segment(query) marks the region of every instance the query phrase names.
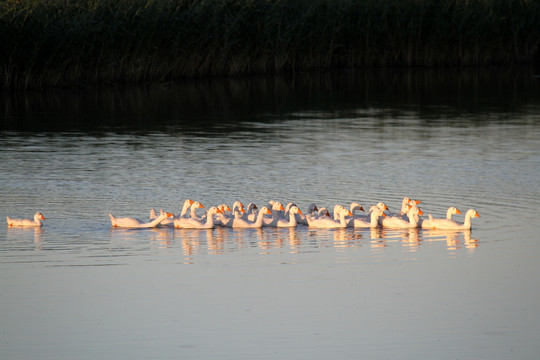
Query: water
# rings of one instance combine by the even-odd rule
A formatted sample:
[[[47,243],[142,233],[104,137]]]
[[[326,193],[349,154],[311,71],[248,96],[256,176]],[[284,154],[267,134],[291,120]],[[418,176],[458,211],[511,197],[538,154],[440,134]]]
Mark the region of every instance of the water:
[[[0,137],[0,217],[30,217],[39,209],[47,219],[41,229],[0,228],[0,357],[7,359],[137,359],[158,358],[221,359],[355,359],[479,359],[536,358],[540,333],[538,239],[540,156],[540,90],[539,81],[526,72],[492,70],[477,72],[405,72],[306,74],[288,78],[262,78],[194,81],[150,87],[8,94],[2,100],[4,117]],[[152,207],[178,213],[184,198],[196,199],[206,206],[238,200],[264,205],[268,200],[293,201],[304,211],[312,201],[322,207],[359,201],[366,208],[380,200],[396,211],[405,195],[420,200],[423,211],[443,218],[448,206],[477,209],[482,218],[473,219],[473,231],[318,229],[181,230],[164,228],[133,230],[111,229],[108,213],[145,219]]]

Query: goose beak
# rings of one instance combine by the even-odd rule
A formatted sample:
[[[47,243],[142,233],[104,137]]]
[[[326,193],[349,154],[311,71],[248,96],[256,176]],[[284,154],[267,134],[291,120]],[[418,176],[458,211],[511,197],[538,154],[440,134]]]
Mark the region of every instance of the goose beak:
[[[480,217],[480,216],[476,211],[475,213],[475,217],[481,218]]]
[[[421,201],[419,200],[415,200],[413,201],[417,204],[421,203]]]
[[[199,208],[206,208],[201,204],[199,204]]]
[[[384,217],[388,216],[387,215],[387,214],[383,212],[382,215]]]
[[[302,211],[299,209],[298,211],[298,215],[299,214],[303,215]]]
[[[361,211],[365,211],[363,207],[361,205],[360,209]]]
[[[458,211],[455,213],[460,214],[461,214],[461,211],[459,209],[455,209]]]
[[[285,211],[284,207],[283,206],[282,204],[279,209],[280,210]]]
[[[417,209],[419,210],[419,215],[423,216],[421,215],[423,215],[423,211],[421,209]]]
[[[167,212],[166,215],[167,213],[167,217],[171,217],[174,215],[171,213]]]
[[[191,206],[194,202],[193,200],[189,199],[188,201]]]
[[[272,214],[272,212],[268,209],[266,209],[265,214]]]
[[[313,210],[316,211],[320,210],[318,209],[316,205]]]

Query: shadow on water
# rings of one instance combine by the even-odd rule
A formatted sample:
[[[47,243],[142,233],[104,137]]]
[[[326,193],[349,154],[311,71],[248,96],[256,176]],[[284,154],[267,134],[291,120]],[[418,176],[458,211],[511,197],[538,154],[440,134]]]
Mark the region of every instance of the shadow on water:
[[[3,114],[1,131],[44,132],[123,133],[176,132],[185,134],[212,135],[236,132],[246,129],[246,123],[261,122],[267,123],[298,119],[373,118],[380,120],[380,126],[401,125],[399,119],[413,113],[423,126],[453,125],[480,125],[494,122],[515,121],[514,115],[540,108],[540,81],[530,69],[404,70],[379,69],[368,71],[348,71],[300,74],[275,77],[253,77],[187,80],[183,82],[146,86],[119,88],[60,89],[37,92],[8,93],[0,98],[0,108]],[[493,112],[501,115],[493,119]]]

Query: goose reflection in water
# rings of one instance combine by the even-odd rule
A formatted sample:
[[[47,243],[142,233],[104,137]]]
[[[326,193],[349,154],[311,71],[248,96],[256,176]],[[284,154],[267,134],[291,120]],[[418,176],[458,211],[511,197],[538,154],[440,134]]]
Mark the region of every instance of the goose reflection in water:
[[[6,240],[13,242],[28,242],[32,241],[34,244],[34,250],[39,251],[43,250],[43,239],[44,227],[11,227],[7,226],[6,229]]]
[[[463,240],[463,243],[469,251],[469,253],[473,253],[478,246],[478,240],[471,237],[471,230],[445,230],[432,229],[428,230],[423,230],[422,234],[426,241],[433,242],[444,241],[448,250],[457,250],[461,248],[460,241]]]

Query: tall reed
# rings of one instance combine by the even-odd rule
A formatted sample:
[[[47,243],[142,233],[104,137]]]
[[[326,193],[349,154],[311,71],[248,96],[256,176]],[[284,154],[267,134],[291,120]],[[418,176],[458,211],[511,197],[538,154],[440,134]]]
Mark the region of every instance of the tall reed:
[[[320,68],[350,68],[370,66],[465,66],[504,65],[537,61],[540,41],[540,2],[535,0],[6,0],[0,3],[0,87],[19,88],[88,84],[131,83],[168,81],[184,77],[310,70]]]

